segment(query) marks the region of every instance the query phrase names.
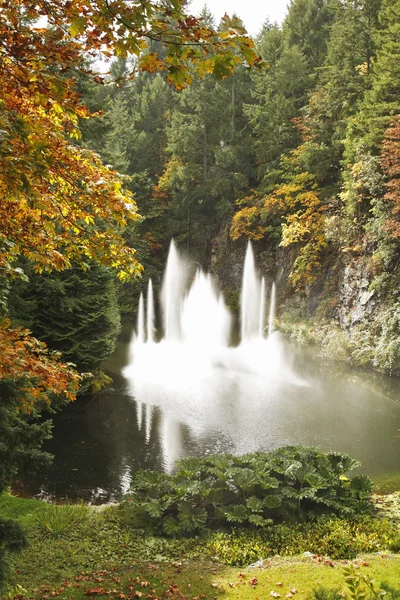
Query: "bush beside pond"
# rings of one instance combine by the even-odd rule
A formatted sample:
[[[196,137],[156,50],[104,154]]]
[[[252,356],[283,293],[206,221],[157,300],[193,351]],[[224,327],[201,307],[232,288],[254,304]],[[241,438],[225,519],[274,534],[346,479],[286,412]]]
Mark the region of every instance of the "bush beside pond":
[[[237,457],[230,455],[217,455],[206,458],[187,458],[177,462],[176,470],[171,475],[149,471],[139,472],[133,483],[131,492],[123,504],[125,523],[137,528],[169,536],[191,535],[210,529],[233,526],[240,526],[264,528],[274,523],[308,521],[324,514],[332,514],[349,517],[367,513],[370,509],[369,499],[372,491],[372,482],[366,475],[358,475],[349,480],[346,474],[360,464],[346,454],[334,453],[324,453],[315,448],[289,446],[266,453],[256,453]]]
[[[294,556],[308,552],[316,555],[327,556],[333,559],[351,559],[360,554],[392,549],[394,552],[398,552],[397,546],[400,542],[398,529],[386,520],[381,520],[365,517],[355,521],[324,516],[311,523],[291,524],[280,524],[272,526],[262,531],[246,530],[237,530],[231,533],[214,533],[208,545],[208,552],[218,561],[228,565],[243,565],[253,563],[260,559],[277,555],[284,556]]]

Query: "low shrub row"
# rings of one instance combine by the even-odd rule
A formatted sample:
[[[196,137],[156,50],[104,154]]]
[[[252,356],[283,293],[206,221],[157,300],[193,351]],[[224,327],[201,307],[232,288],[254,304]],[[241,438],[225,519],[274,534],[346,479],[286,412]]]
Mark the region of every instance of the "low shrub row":
[[[268,527],[273,523],[288,522],[300,522],[314,519],[323,514],[334,514],[349,517],[367,513],[370,509],[369,500],[372,488],[372,481],[366,475],[359,475],[349,479],[346,474],[360,464],[346,454],[334,453],[324,453],[315,448],[299,447],[283,447],[271,452],[250,454],[238,457],[230,455],[217,455],[206,458],[187,458],[178,462],[172,475],[150,471],[139,472],[133,483],[131,492],[123,503],[126,523],[134,527],[168,536],[192,535],[206,530],[230,526]]]
[[[324,516],[311,523],[291,524],[280,524],[269,527],[263,531],[247,530],[238,530],[228,533],[219,532],[212,535],[207,547],[209,553],[216,561],[232,566],[250,564],[260,559],[266,558],[277,555],[286,556],[293,556],[308,552],[320,556],[328,556],[333,559],[351,559],[362,553],[368,553],[386,550],[399,551],[400,535],[396,527],[387,521],[364,517],[356,521],[352,521]]]

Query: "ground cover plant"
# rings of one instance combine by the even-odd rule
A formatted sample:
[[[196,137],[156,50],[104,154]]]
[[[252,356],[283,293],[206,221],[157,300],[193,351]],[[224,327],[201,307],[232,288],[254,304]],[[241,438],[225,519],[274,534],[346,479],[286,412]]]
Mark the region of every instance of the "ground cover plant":
[[[238,457],[230,455],[217,455],[205,458],[186,458],[178,462],[172,475],[144,470],[137,474],[132,486],[132,492],[124,503],[127,523],[136,527],[171,536],[194,534],[209,528],[213,529],[231,525],[242,526],[267,527],[274,523],[286,521],[298,522],[313,519],[322,514],[333,514],[351,517],[367,513],[370,507],[369,500],[372,489],[372,481],[366,475],[357,475],[350,479],[345,475],[360,464],[344,453],[324,453],[315,448],[289,446],[266,453],[259,452]]]
[[[297,590],[295,597],[306,600],[334,600],[313,595],[323,589],[348,593],[343,568],[356,554],[375,553],[354,563],[370,578],[375,577],[378,587],[385,583],[394,588],[400,572],[400,557],[393,556],[390,551],[399,534],[397,522],[388,521],[382,509],[382,518],[368,516],[358,520],[327,516],[317,519],[313,522],[276,524],[264,529],[233,528],[230,532],[212,532],[201,537],[183,538],[170,538],[145,534],[125,525],[125,507],[115,506],[102,510],[85,509],[78,505],[56,506],[34,500],[27,500],[3,494],[0,498],[0,514],[23,524],[29,546],[11,557],[8,587],[4,589],[5,598],[45,600],[59,596],[61,600],[78,600],[92,596],[101,596],[120,599],[153,598],[260,598],[274,592],[284,598],[292,588]],[[248,568],[249,564],[261,560],[261,568]]]

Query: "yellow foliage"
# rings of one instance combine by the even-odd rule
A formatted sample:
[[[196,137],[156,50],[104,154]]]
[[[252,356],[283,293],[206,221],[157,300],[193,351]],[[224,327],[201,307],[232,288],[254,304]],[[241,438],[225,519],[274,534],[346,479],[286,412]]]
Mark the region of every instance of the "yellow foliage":
[[[243,236],[253,240],[259,240],[264,237],[266,229],[260,223],[260,209],[256,206],[251,207],[245,207],[236,213],[233,218],[230,230],[230,237],[234,240],[236,240]]]
[[[252,202],[254,206],[246,206],[242,208],[234,215],[230,231],[231,238],[235,240],[243,236],[255,240],[262,239],[267,231],[268,223],[272,218],[281,220],[282,236],[280,245],[284,247],[297,246],[298,253],[290,277],[290,281],[297,290],[317,279],[321,255],[327,244],[325,233],[325,207],[320,201],[317,184],[313,175],[307,172],[303,172],[294,175],[290,181],[275,189],[272,194],[263,199],[262,203],[253,196],[244,200],[248,203]]]
[[[290,281],[296,289],[300,289],[306,285],[311,283],[317,278],[320,265],[321,252],[328,246],[325,234],[325,208],[320,201],[316,184],[313,176],[306,172],[295,176],[290,183],[283,185],[264,201],[264,208],[267,213],[278,214],[282,216],[282,233],[281,246],[286,247],[298,244],[298,255],[295,261],[290,277]]]

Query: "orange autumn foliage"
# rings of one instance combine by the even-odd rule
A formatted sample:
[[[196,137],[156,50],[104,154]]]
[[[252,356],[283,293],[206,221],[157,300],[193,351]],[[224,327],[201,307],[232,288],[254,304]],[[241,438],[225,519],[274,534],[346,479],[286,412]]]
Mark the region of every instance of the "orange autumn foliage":
[[[211,73],[220,78],[228,76],[243,59],[253,65],[261,64],[252,40],[246,36],[238,20],[225,18],[224,30],[218,33],[184,12],[182,0],[163,2],[148,0],[133,3],[126,0],[29,0],[2,0],[0,14],[0,281],[20,276],[17,261],[21,258],[27,259],[38,272],[67,269],[73,264],[85,269],[90,261],[111,266],[122,281],[140,273],[141,267],[135,258],[135,250],[126,246],[121,232],[130,219],[137,219],[135,201],[124,188],[121,176],[111,168],[103,165],[99,157],[78,143],[80,137],[79,120],[91,117],[76,91],[77,77],[89,77],[102,84],[105,76],[94,73],[88,65],[88,58],[136,55],[135,68],[151,72],[165,70],[169,82],[179,89],[191,82],[191,68],[201,75]],[[32,399],[46,396],[46,388],[74,397],[77,379],[70,367],[58,361],[52,363],[52,355],[23,329],[14,328],[4,319],[1,331],[0,377],[19,385],[22,395]],[[160,56],[147,50],[147,42],[151,39],[166,44],[167,51]],[[4,307],[6,297],[0,297]]]
[[[381,154],[381,163],[382,169],[385,174],[387,179],[386,186],[387,191],[383,199],[391,204],[392,217],[386,221],[385,227],[392,237],[396,238],[400,238],[400,115],[393,122],[386,132]]]
[[[231,238],[235,240],[242,236],[255,240],[263,239],[273,219],[276,223],[280,220],[282,232],[280,245],[284,247],[293,246],[297,248],[297,255],[290,276],[290,280],[295,288],[299,289],[311,283],[317,278],[321,254],[327,246],[327,241],[325,235],[325,206],[321,203],[314,176],[307,172],[293,175],[289,183],[283,184],[274,190],[272,194],[261,200],[252,198],[254,205],[242,208],[234,215],[230,231]]]
[[[293,177],[290,183],[283,185],[265,200],[264,209],[271,214],[278,214],[283,217],[281,246],[286,247],[297,245],[298,253],[290,275],[290,280],[295,288],[299,289],[313,282],[317,278],[320,265],[321,252],[328,246],[325,234],[325,206],[321,203],[314,178],[310,173],[301,173]]]
[[[243,208],[235,214],[232,220],[232,224],[230,230],[230,237],[234,240],[238,240],[242,235],[252,240],[259,240],[263,238],[266,231],[265,227],[260,224],[260,208],[257,206],[249,206]]]
[[[3,319],[0,323],[0,346],[1,350],[0,371],[0,380],[2,379],[17,383],[19,390],[18,410],[22,413],[30,413],[39,407],[49,405],[53,394],[61,395],[67,400],[73,400],[78,390],[81,377],[70,365],[61,361],[59,354],[54,352],[50,353],[45,344],[30,336],[30,331],[17,327],[11,327],[8,319]]]

